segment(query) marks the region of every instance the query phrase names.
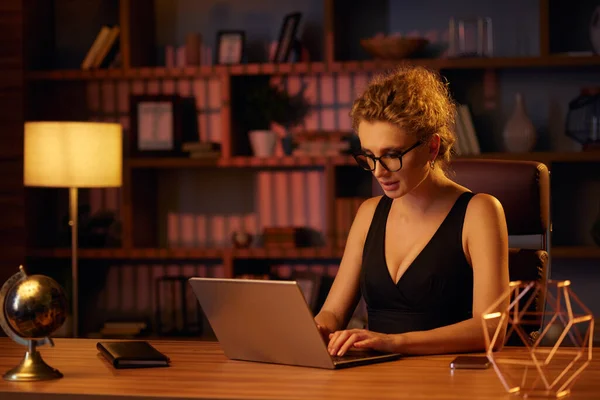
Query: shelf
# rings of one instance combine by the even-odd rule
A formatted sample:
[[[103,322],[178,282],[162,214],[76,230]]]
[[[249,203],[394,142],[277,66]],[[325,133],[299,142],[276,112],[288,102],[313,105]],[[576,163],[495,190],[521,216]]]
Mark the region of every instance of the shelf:
[[[341,156],[297,156],[275,157],[257,158],[259,157],[239,157],[212,159],[205,159],[189,158],[184,156],[180,157],[166,158],[132,158],[127,161],[130,168],[195,168],[212,167],[229,168],[252,167],[322,167],[329,163],[343,165],[355,163],[351,156],[339,155]]]
[[[342,257],[343,253],[343,249],[339,248],[323,247],[314,247],[310,248],[298,248],[288,249],[266,248],[232,249],[234,259],[316,259],[338,259]]]
[[[340,155],[338,156],[299,156],[259,158],[255,157],[239,157],[212,159],[197,159],[185,157],[161,158],[130,158],[127,162],[130,168],[156,168],[160,169],[177,168],[202,168],[206,167],[237,168],[245,167],[264,168],[322,167],[328,164],[337,166],[348,165],[357,165],[350,155]],[[492,152],[458,157],[458,159],[495,159],[518,160],[532,160],[550,164],[554,162],[600,162],[600,151],[585,151],[583,152],[543,152],[521,153]]]
[[[195,248],[142,248],[126,250],[122,249],[80,249],[77,256],[81,259],[130,260],[143,260],[147,259],[160,260],[214,259],[228,257],[235,259],[340,259],[343,254],[343,248],[320,247],[284,249],[250,248],[246,249],[216,248],[203,249]],[[588,246],[558,246],[551,248],[552,258],[596,259],[600,259],[600,247]],[[61,249],[37,249],[28,251],[28,256],[38,258],[51,258],[58,259],[71,257],[71,250],[67,248]]]
[[[406,64],[419,65],[434,69],[444,70],[459,69],[491,69],[514,68],[558,67],[595,66],[600,65],[600,56],[587,56],[583,57],[554,55],[556,56],[538,57],[502,57],[494,58],[478,57],[474,58],[422,59],[409,59],[398,61],[363,61],[334,63],[328,70],[333,72],[346,71],[353,72],[372,71],[392,68],[400,64]]]
[[[327,247],[309,247],[305,248],[281,249],[277,248],[250,248],[246,249],[214,248],[203,249],[195,248],[156,248],[120,249],[78,249],[78,259],[116,260],[178,260],[201,259],[216,259],[230,257],[237,259],[337,259],[342,257],[343,249]],[[41,258],[62,259],[71,257],[71,248],[62,248],[60,249],[36,249],[27,251],[28,257]]]
[[[340,259],[343,254],[343,248],[320,247],[284,249],[250,248],[246,249],[216,248],[201,249],[197,248],[141,248],[128,250],[124,249],[78,249],[78,258],[83,259],[128,260],[143,260],[147,259],[162,260],[215,259],[229,257],[236,259]],[[588,246],[557,246],[551,248],[551,254],[553,258],[596,259],[600,259],[600,247]],[[37,249],[28,251],[28,257],[58,259],[71,257],[71,251],[68,247],[59,249]]]
[[[572,259],[600,259],[600,247],[588,246],[555,246],[557,247],[552,247],[550,251],[553,258]]]
[[[200,259],[223,258],[225,251],[221,249],[174,248],[168,249],[146,248],[128,249],[114,248],[116,249],[78,249],[78,259],[128,260],[161,259]],[[56,249],[34,249],[27,252],[27,257],[42,258],[71,258],[71,248],[58,248]]]
[[[208,66],[175,68],[157,67],[124,69],[68,70],[44,71],[30,71],[26,73],[26,79],[33,81],[39,80],[44,81],[138,79],[207,77],[222,75],[232,75],[236,76],[253,75],[307,74],[318,73],[345,72],[368,72],[389,69],[404,64],[419,65],[435,69],[445,70],[454,69],[494,69],[511,68],[600,66],[600,56],[569,56],[555,55],[543,57],[457,58],[441,59],[407,59],[395,61],[378,61],[374,60],[362,61],[335,62],[330,65],[320,62],[289,63],[277,64],[268,63],[258,64],[246,64],[227,66],[218,65]]]
[[[156,67],[121,69],[109,69],[81,70],[31,71],[26,73],[26,80],[55,80],[59,81],[70,80],[103,80],[126,79],[144,79],[210,77],[224,75],[242,76],[249,75],[307,74],[328,72],[323,62],[306,62],[304,63],[291,63],[273,64],[269,63],[259,64],[244,64],[228,66],[220,65],[176,68]]]

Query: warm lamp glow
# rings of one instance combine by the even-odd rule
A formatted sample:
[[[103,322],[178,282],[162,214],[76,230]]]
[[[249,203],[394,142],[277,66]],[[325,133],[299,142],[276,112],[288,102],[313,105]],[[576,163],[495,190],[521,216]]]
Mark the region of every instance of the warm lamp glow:
[[[71,188],[118,187],[122,185],[122,128],[120,124],[112,123],[86,122],[26,122],[24,130],[24,186],[59,187]]]

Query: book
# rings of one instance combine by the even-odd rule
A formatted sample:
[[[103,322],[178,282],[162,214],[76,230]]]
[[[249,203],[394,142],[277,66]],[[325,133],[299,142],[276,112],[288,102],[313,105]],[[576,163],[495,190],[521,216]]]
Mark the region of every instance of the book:
[[[99,32],[87,53],[81,65],[81,69],[85,70],[89,70],[94,64],[95,60],[102,48],[105,42],[109,37],[111,30],[110,26],[102,26]]]
[[[93,68],[108,67],[110,63],[115,57],[119,49],[120,41],[119,42],[120,27],[117,25],[111,28],[107,36],[101,45],[92,63],[91,67]]]
[[[128,368],[161,367],[169,366],[171,359],[159,351],[146,341],[113,341],[111,342],[97,342],[97,348],[102,355],[117,369]]]

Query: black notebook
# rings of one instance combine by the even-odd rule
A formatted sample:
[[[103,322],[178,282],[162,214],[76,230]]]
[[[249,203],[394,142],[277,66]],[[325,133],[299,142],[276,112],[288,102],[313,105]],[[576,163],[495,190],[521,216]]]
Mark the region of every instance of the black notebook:
[[[170,359],[167,356],[160,352],[146,341],[116,341],[114,342],[97,342],[97,348],[104,357],[116,368],[132,368],[155,367],[169,366]]]

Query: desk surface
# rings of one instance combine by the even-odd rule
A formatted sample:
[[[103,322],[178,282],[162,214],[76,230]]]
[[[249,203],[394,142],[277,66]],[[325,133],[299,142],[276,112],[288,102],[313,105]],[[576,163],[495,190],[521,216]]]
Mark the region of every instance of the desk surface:
[[[410,357],[391,362],[337,370],[328,370],[227,360],[217,342],[151,341],[153,345],[171,358],[173,364],[169,368],[116,370],[98,354],[95,346],[98,340],[82,339],[55,339],[55,348],[45,347],[40,348],[43,357],[47,363],[63,372],[64,378],[52,381],[14,383],[0,379],[0,396],[1,400],[49,399],[124,400],[189,398],[194,399],[393,399],[505,399],[514,398],[505,392],[493,369],[483,370],[459,370],[452,373],[448,366],[453,356]],[[573,388],[570,399],[590,399],[600,397],[600,360],[594,360],[583,373]],[[25,349],[6,338],[0,338],[0,374],[19,364]]]

